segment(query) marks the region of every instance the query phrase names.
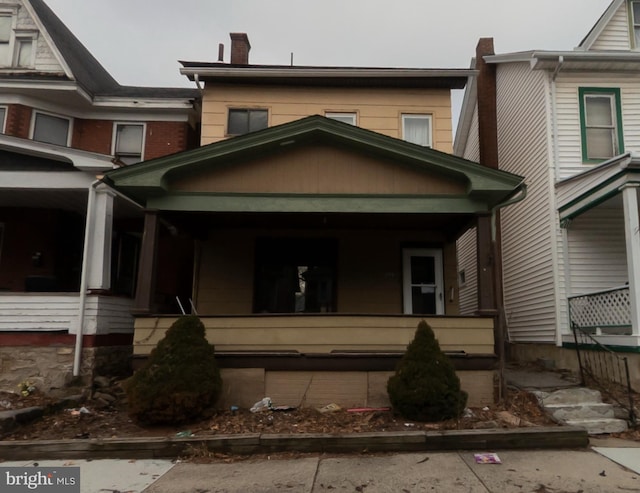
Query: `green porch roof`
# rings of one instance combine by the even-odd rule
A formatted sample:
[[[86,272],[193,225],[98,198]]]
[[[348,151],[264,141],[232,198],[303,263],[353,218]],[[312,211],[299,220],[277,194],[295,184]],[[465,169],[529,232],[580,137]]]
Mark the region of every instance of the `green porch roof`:
[[[145,207],[160,210],[224,212],[313,212],[474,213],[487,211],[514,195],[523,185],[523,177],[487,167],[471,161],[320,116],[315,115],[300,120],[235,137],[187,151],[109,171],[102,177],[105,183]],[[393,162],[399,166],[407,166],[419,172],[435,174],[464,185],[465,193],[454,195],[369,195],[339,194],[323,195],[268,193],[263,194],[178,192],[170,191],[170,183],[194,172],[221,167],[241,165],[244,161],[269,154],[285,151],[290,146],[303,146],[317,143],[336,146]]]

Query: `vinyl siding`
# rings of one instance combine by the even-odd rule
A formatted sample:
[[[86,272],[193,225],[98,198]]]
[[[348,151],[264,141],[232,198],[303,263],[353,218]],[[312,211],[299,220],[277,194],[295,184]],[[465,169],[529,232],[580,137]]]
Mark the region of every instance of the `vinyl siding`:
[[[579,216],[571,222],[568,231],[568,248],[570,261],[571,289],[573,295],[602,290],[623,285],[628,281],[625,240],[624,220],[620,197],[617,197]]]
[[[59,73],[64,72],[54,55],[45,38],[42,33],[38,33],[37,40],[33,47],[36,51],[35,58],[35,68],[38,72]],[[16,30],[29,31],[37,31],[38,28],[35,22],[31,17],[26,9],[23,7],[18,10],[18,16],[16,26]]]
[[[528,195],[524,201],[506,208],[502,213],[503,277],[505,310],[510,340],[514,342],[555,342],[556,324],[556,291],[554,273],[554,248],[552,248],[551,221],[555,214],[550,188],[548,133],[548,110],[545,92],[547,86],[544,73],[531,71],[526,63],[500,64],[497,72],[499,161],[501,169],[524,176],[528,187]]]
[[[476,246],[477,236],[476,228],[472,228],[462,235],[457,242],[458,273],[464,270],[466,282],[463,284],[459,284],[459,293],[460,315],[471,315],[475,313],[478,307],[477,284],[477,250]],[[459,277],[457,282],[460,283]]]
[[[628,7],[625,1],[619,8],[598,38],[595,40],[590,49],[598,51],[601,50],[630,50],[629,22],[628,15]]]
[[[478,307],[477,284],[477,235],[476,228],[472,228],[461,236],[458,240],[456,246],[457,250],[458,268],[458,272],[465,270],[466,283],[459,285],[460,313],[464,315],[471,315],[476,312]],[[473,115],[463,155],[463,158],[474,161],[479,161],[478,113],[477,106],[474,109]]]
[[[596,164],[582,162],[581,137],[578,88],[583,87],[596,87],[619,88],[621,97],[623,137],[626,152],[640,149],[640,85],[637,81],[637,75],[621,74],[594,75],[588,74],[561,74],[557,82],[558,135],[559,157],[558,179],[564,179],[596,166]]]

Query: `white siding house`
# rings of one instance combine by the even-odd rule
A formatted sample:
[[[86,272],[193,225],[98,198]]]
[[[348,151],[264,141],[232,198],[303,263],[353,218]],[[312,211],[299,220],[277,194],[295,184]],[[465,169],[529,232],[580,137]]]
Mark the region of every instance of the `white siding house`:
[[[509,342],[530,349],[532,354],[540,355],[544,348],[565,347],[572,342],[571,323],[593,331],[602,343],[638,352],[640,337],[640,241],[637,188],[640,184],[640,36],[640,19],[633,19],[634,11],[640,18],[640,2],[636,0],[614,0],[577,48],[572,51],[533,51],[502,54],[484,53],[477,64],[491,67],[495,78],[498,157],[499,169],[525,176],[528,194],[524,200],[502,212],[500,226],[502,246],[503,296]],[[454,147],[455,154],[471,159],[478,157],[478,102],[488,96],[475,90],[480,84],[468,84]],[[458,240],[459,269],[466,269],[475,262],[467,245],[469,238],[463,237]],[[572,303],[577,295],[598,315],[587,320]],[[466,295],[468,284],[461,286],[461,301]]]

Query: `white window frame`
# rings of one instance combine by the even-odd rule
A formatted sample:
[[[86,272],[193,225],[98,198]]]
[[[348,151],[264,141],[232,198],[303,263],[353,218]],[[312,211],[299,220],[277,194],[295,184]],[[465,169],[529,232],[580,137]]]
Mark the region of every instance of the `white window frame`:
[[[6,131],[6,124],[8,113],[9,108],[8,105],[1,105],[0,103],[0,110],[4,110],[4,117],[0,123],[0,133],[4,134]]]
[[[44,115],[69,121],[66,143],[62,145],[70,147],[72,138],[73,130],[73,118],[62,115],[44,111],[34,110],[32,116],[30,127],[30,139],[35,140],[34,137],[36,125],[37,115]],[[61,145],[59,144],[50,144],[53,145]]]
[[[117,141],[118,126],[142,126],[142,137],[140,155],[140,162],[144,161],[145,150],[146,142],[146,132],[147,128],[145,122],[136,122],[118,121],[113,123],[112,140],[111,149],[111,153],[114,157],[118,156],[116,147]]]
[[[331,119],[332,119],[356,126],[357,124],[357,112],[325,112],[325,117]],[[351,121],[346,121],[348,119]]]
[[[631,33],[630,32],[632,47],[638,51],[640,48],[640,18],[636,18],[634,14],[634,6],[638,6],[640,9],[640,0],[632,0],[629,4],[629,10]]]
[[[15,39],[15,34],[17,23],[17,16],[19,7],[18,5],[12,6],[6,6],[0,7],[0,17],[10,17],[12,21],[11,24],[11,33],[7,45],[7,60],[4,61],[0,60],[0,68],[9,68],[13,66],[14,61]]]
[[[16,30],[13,38],[14,44],[12,52],[13,53],[12,66],[21,69],[33,69],[35,66],[38,32],[31,30]],[[18,65],[19,59],[19,48],[21,43],[28,40],[31,44],[31,50],[30,59],[28,65],[20,66]]]
[[[404,113],[401,115],[402,125],[402,139],[409,142],[413,142],[407,139],[406,124],[407,120],[423,120],[428,122],[427,143],[423,144],[415,143],[418,145],[422,145],[426,147],[433,147],[433,118],[431,114],[421,113],[411,114],[413,113]]]
[[[403,279],[402,277],[403,291],[403,302],[404,314],[413,314],[411,271],[411,258],[423,256],[434,258],[435,279],[435,293],[436,311],[435,315],[443,315],[445,311],[444,298],[443,253],[441,249],[433,248],[406,248],[402,250]]]

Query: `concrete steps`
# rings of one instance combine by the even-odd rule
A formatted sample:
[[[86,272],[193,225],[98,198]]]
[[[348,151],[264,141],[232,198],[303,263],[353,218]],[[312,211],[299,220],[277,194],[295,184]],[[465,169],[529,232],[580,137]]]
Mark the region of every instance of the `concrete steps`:
[[[584,427],[590,435],[604,434],[621,432],[627,430],[627,421],[615,418],[615,411],[613,406],[602,402],[602,398],[599,391],[581,387],[563,389],[552,392],[533,391],[543,408],[556,422],[572,426]]]

